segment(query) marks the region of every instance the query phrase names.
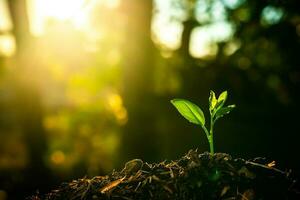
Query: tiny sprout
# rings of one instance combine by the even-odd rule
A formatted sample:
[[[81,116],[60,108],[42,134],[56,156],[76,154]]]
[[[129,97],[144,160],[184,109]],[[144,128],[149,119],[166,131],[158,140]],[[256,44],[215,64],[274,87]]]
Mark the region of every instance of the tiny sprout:
[[[171,102],[176,108],[182,116],[188,120],[190,122],[201,126],[205,133],[209,143],[210,149],[210,154],[214,154],[213,132],[214,125],[217,120],[225,115],[230,113],[230,111],[236,106],[234,105],[224,106],[224,104],[227,98],[227,91],[222,92],[218,98],[216,98],[216,96],[214,92],[210,90],[209,102],[210,124],[210,128],[209,132],[205,125],[205,117],[202,110],[195,104],[187,100],[183,99],[175,99],[171,100]]]

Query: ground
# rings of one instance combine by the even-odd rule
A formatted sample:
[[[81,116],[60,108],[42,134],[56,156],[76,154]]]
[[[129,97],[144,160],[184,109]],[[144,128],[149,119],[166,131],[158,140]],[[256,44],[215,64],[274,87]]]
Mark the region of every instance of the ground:
[[[123,199],[127,200],[138,199],[142,200],[151,199],[170,199],[174,200],[197,199],[212,199],[233,200],[238,199],[243,200],[266,199],[300,199],[299,183],[290,171],[282,171],[276,168],[275,163],[262,158],[258,158],[251,160],[246,160],[239,158],[232,158],[229,154],[219,153],[212,155],[208,153],[198,153],[197,150],[190,150],[186,155],[175,161],[148,164],[139,159],[135,159],[126,163],[123,170],[119,171],[114,171],[110,174],[105,176],[98,176],[91,178],[84,178],[61,184],[61,186],[45,195],[35,195],[30,198],[32,200],[55,200],[70,199],[74,200],[103,199]]]

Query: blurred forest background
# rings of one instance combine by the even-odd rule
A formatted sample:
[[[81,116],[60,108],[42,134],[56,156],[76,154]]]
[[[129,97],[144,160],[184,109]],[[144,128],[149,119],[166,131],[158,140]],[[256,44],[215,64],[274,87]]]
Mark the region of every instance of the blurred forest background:
[[[226,152],[232,155],[247,158],[262,156],[275,160],[281,166],[300,170],[299,120],[300,106],[300,5],[298,0],[83,0],[0,0],[0,200],[11,199],[22,199],[38,190],[44,192],[61,182],[85,176],[103,175],[110,172],[113,168],[120,169],[127,160],[140,158],[148,162],[176,159],[192,148],[198,148],[201,152],[208,151],[208,145],[204,134],[200,128],[186,122],[168,102],[174,97],[187,98],[201,106],[207,113],[210,88],[218,93],[224,90],[229,92],[229,103],[235,103],[238,107],[216,125],[215,144],[217,152]]]

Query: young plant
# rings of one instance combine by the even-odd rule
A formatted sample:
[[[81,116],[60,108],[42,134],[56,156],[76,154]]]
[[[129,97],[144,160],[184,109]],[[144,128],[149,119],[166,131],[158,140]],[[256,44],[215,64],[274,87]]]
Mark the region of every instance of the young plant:
[[[201,126],[205,133],[209,143],[210,151],[211,154],[214,154],[214,142],[213,144],[214,125],[217,120],[225,115],[230,113],[230,111],[236,106],[234,105],[224,106],[224,104],[227,98],[227,91],[222,92],[218,98],[216,98],[215,92],[211,91],[210,90],[209,103],[210,123],[210,127],[209,132],[205,125],[205,117],[202,110],[195,104],[187,100],[183,99],[175,99],[171,100],[171,102],[176,108],[182,116],[188,120],[190,122]]]

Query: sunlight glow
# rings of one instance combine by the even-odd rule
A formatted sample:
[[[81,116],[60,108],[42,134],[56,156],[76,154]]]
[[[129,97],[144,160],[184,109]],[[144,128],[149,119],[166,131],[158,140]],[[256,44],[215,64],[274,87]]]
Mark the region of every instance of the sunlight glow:
[[[231,38],[235,30],[233,24],[228,21],[227,17],[228,13],[225,7],[234,8],[243,4],[245,0],[226,0],[222,1],[214,0],[213,1],[207,0],[202,1],[197,1],[195,9],[195,18],[199,24],[199,26],[194,28],[191,34],[190,39],[189,50],[191,55],[196,58],[213,58],[218,51],[218,47],[217,43],[227,41]],[[184,22],[181,10],[181,8],[174,6],[173,0],[155,0],[155,9],[158,11],[154,13],[152,24],[152,33],[154,42],[164,50],[169,50],[173,51],[179,48],[181,44],[181,37],[184,27],[182,23]],[[227,53],[232,53],[237,49],[231,48]]]
[[[117,120],[118,124],[122,125],[126,124],[128,120],[128,116],[126,108],[123,106],[123,102],[122,98],[119,94],[113,93],[111,94],[109,94],[107,98],[108,104],[110,109],[114,114]]]
[[[12,23],[10,19],[10,17],[8,11],[7,4],[5,0],[0,0],[0,30],[3,31],[11,30],[12,28]]]
[[[213,43],[213,42],[205,29],[201,28],[198,28],[194,29],[191,35],[190,45],[190,49],[189,50],[192,56],[197,58],[201,58],[214,56],[217,52],[217,45]]]
[[[153,38],[154,42],[168,49],[174,50],[180,47],[180,40],[183,29],[183,27],[181,23],[177,22],[171,22],[173,23],[168,22],[164,22],[164,20],[159,18],[157,18],[153,20],[152,26]]]
[[[154,0],[154,8],[155,12],[153,13],[152,22],[152,38],[153,40],[156,44],[164,49],[171,50],[175,50],[179,48],[180,46],[181,39],[181,35],[183,30],[183,26],[181,21],[177,19],[184,17],[184,16],[183,12],[179,9],[178,8],[174,8],[172,0]]]
[[[30,22],[30,29],[34,36],[40,36],[44,34],[49,22],[52,21],[68,22],[78,30],[87,32],[91,31],[89,27],[91,10],[95,7],[99,6],[103,6],[109,9],[116,9],[120,4],[122,0],[28,0],[28,6]]]
[[[72,17],[80,10],[81,6],[83,6],[84,0],[36,0],[36,2],[37,10],[45,16],[61,20],[66,20],[71,18]]]
[[[234,28],[230,23],[224,22],[217,22],[212,24],[204,26],[199,27],[194,29],[191,36],[190,47],[190,51],[191,55],[197,58],[211,57],[215,55],[216,55],[217,51],[218,51],[217,47],[217,43],[220,42],[225,41],[231,38],[233,34],[234,30]]]
[[[106,0],[106,3],[107,7],[108,7],[112,9],[117,8],[120,4],[120,0]]]
[[[0,55],[7,56],[7,57],[11,56],[15,53],[16,49],[16,45],[14,36],[10,34],[6,34],[4,35],[0,35]]]
[[[61,21],[68,21],[72,23],[76,28],[82,27],[86,21],[86,12],[84,12],[85,4],[85,0],[28,0],[28,6],[30,22],[30,28],[33,35],[38,36],[44,34],[46,25],[50,20]]]

